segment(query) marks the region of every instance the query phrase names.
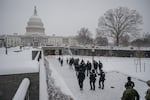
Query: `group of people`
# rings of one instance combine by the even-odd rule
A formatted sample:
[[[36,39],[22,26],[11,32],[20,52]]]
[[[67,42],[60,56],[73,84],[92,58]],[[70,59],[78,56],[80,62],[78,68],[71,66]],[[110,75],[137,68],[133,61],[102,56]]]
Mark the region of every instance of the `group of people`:
[[[60,58],[59,56],[58,61],[59,61],[61,66],[63,66],[63,58]]]
[[[86,76],[89,77],[89,81],[90,87],[91,90],[95,90],[95,85],[97,77],[98,75],[99,77],[99,84],[98,84],[100,89],[104,89],[105,73],[102,68],[103,68],[103,65],[101,61],[98,62],[94,60],[93,60],[92,64],[90,61],[85,62],[84,60],[79,61],[81,60],[79,58],[75,59],[73,58],[68,59],[67,57],[66,63],[69,64],[70,68],[75,69],[77,78],[78,80],[78,82],[80,90],[83,90],[83,84],[86,77]],[[121,100],[140,100],[140,97],[136,89],[134,89],[135,84],[133,83],[135,82],[131,81],[131,77],[127,77],[127,81],[125,85],[124,84],[125,88],[125,92],[124,90]],[[150,88],[146,92],[145,100],[150,100]],[[61,65],[62,67],[63,65],[63,59],[59,57],[58,59]],[[148,82],[147,80],[147,85],[150,87],[150,80]]]
[[[81,62],[79,58],[75,59],[74,58],[70,58],[69,61],[67,58],[67,62],[72,69],[72,67],[73,65],[76,72],[76,74],[78,81],[78,85],[79,83],[80,90],[83,90],[83,84],[86,77],[86,76],[89,77],[90,88],[91,90],[95,90],[95,83],[97,78],[95,77],[99,76],[99,88],[104,89],[105,73],[102,69],[103,65],[100,60],[99,62],[98,62],[94,60],[93,60],[92,64],[90,61],[85,62],[82,58]]]
[[[133,83],[135,82],[131,81],[131,77],[127,77],[127,81],[128,80],[126,84],[125,85],[126,90],[123,92],[123,96],[122,96],[121,100],[140,100],[140,97],[136,89],[134,89],[135,84]],[[145,100],[150,100],[150,88],[149,88],[146,93]],[[150,80],[146,82],[149,87],[150,87]]]

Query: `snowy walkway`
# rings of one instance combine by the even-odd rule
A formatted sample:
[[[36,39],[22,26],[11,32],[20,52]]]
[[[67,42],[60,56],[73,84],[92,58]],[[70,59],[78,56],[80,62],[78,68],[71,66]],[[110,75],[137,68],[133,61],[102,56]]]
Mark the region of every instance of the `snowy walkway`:
[[[126,81],[127,76],[123,74],[116,72],[110,71],[112,72],[107,72],[106,74],[105,89],[103,90],[99,89],[98,86],[98,81],[99,75],[97,78],[96,86],[96,90],[91,92],[89,83],[89,79],[87,76],[84,82],[84,87],[83,91],[80,91],[77,80],[76,76],[75,71],[68,66],[64,60],[64,64],[61,68],[59,61],[58,63],[57,57],[48,57],[50,65],[50,68],[53,67],[52,69],[55,69],[64,81],[65,83],[68,87],[74,96],[76,100],[120,100],[123,92],[124,90],[124,85]],[[141,97],[141,99],[139,100],[144,100],[145,93],[147,89],[148,88],[146,84],[136,79],[133,79],[133,80],[135,83],[135,87],[139,93]],[[60,85],[62,84],[60,83],[56,83]],[[115,88],[110,88],[113,87]]]

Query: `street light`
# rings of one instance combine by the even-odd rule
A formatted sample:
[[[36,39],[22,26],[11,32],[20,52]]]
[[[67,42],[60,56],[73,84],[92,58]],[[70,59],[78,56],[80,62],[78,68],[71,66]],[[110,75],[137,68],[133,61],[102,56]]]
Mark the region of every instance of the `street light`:
[[[8,52],[7,51],[7,36],[5,36],[4,41],[4,46],[6,50],[5,51],[6,56]]]
[[[95,47],[93,44],[92,49],[92,61],[94,61],[94,57]]]

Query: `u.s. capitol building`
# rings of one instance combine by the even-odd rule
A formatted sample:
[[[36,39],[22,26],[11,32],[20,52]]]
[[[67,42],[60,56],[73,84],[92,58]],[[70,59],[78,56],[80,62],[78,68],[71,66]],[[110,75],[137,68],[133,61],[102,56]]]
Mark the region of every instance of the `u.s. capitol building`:
[[[6,45],[7,47],[22,46],[34,46],[32,47],[45,46],[49,45],[52,46],[76,46],[78,44],[75,38],[73,37],[68,37],[56,36],[53,34],[52,36],[48,36],[45,34],[45,30],[44,25],[41,19],[38,15],[37,12],[36,7],[34,7],[34,11],[32,16],[30,17],[28,22],[27,23],[26,31],[24,35],[19,35],[16,33],[15,33],[12,35],[1,35],[0,38],[0,46],[2,46]]]

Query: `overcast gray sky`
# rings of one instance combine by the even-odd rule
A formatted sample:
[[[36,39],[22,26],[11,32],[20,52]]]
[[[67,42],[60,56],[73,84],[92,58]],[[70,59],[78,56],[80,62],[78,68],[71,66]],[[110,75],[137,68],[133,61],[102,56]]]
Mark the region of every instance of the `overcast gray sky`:
[[[142,26],[143,29],[142,32],[150,32],[150,4],[150,0],[0,0],[0,34],[10,34],[17,33],[22,35],[25,33],[25,29],[27,25],[27,23],[29,19],[33,14],[34,7],[36,4],[37,8],[38,16],[41,18],[44,24],[45,30],[46,35],[50,35],[54,34],[58,36],[62,35],[67,36],[76,35],[78,30],[82,27],[90,28],[88,29],[94,34],[95,34],[95,30],[97,26],[99,17],[103,15],[107,10],[114,8],[121,7],[119,6],[127,7],[130,9],[134,9],[138,11],[143,17],[143,21],[144,23]]]

